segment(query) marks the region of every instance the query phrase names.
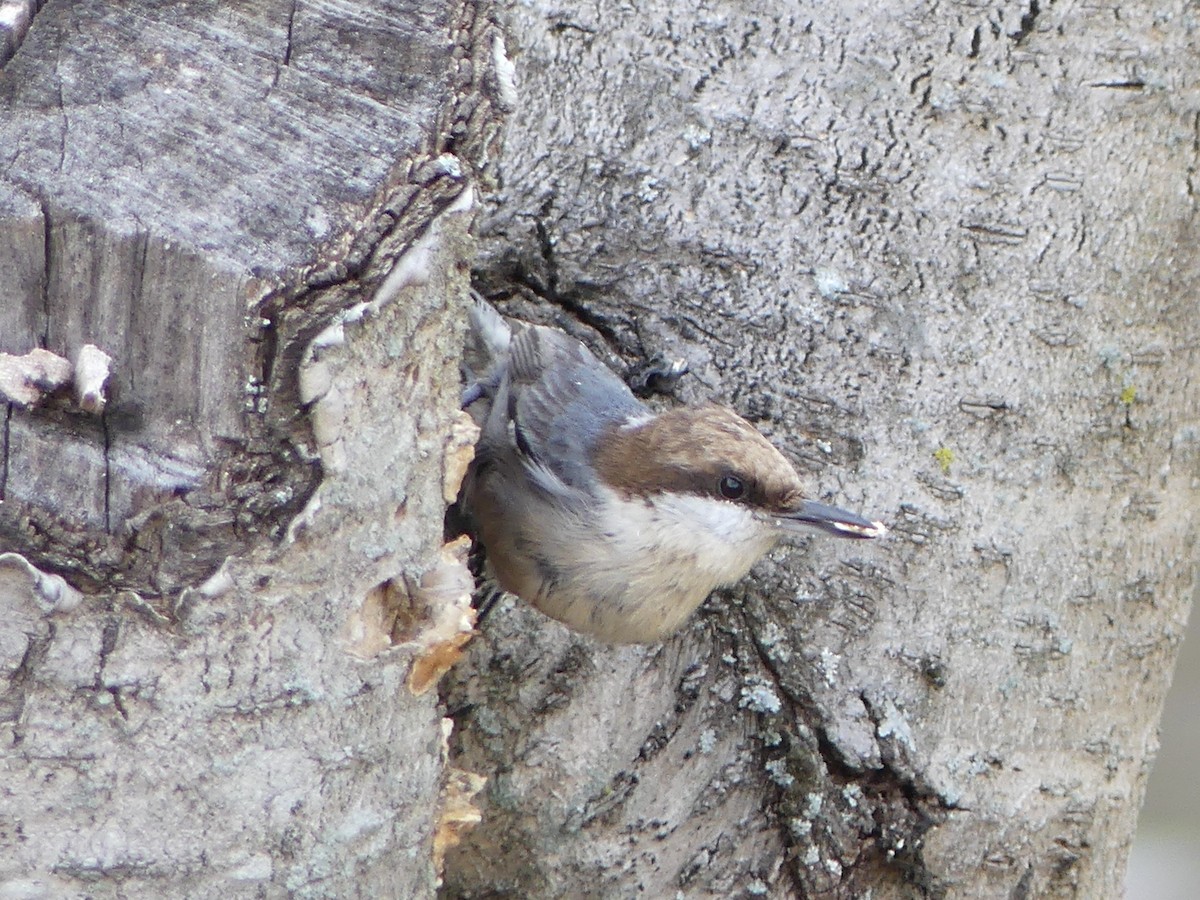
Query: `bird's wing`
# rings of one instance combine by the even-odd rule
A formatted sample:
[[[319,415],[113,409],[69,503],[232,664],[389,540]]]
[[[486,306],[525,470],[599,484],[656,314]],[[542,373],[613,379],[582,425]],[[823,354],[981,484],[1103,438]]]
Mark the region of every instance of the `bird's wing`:
[[[592,455],[597,440],[609,426],[651,414],[622,381],[578,341],[555,329],[530,325],[517,333],[512,338],[507,375],[508,388],[507,409],[518,451],[571,487],[588,490],[594,486]]]

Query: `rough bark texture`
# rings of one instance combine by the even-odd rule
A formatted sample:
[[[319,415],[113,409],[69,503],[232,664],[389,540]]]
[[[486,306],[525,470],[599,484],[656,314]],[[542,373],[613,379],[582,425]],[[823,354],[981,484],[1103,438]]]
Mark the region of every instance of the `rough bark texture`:
[[[490,774],[482,825],[450,859],[451,896],[811,896],[1118,897],[1164,695],[1196,579],[1196,507],[1200,452],[1195,172],[1200,145],[1200,103],[1195,84],[1196,9],[1190,4],[753,3],[548,5],[534,1],[508,9],[521,100],[508,128],[500,191],[484,219],[480,284],[511,312],[545,318],[586,336],[610,359],[632,365],[659,351],[692,361],[682,398],[719,398],[755,421],[808,472],[815,493],[889,521],[893,536],[872,546],[819,540],[772,555],[746,584],[713,599],[686,633],[658,648],[610,649],[580,638],[518,605],[495,611],[448,694],[461,766]]]
[[[280,533],[314,488],[317,457],[296,384],[301,355],[332,317],[369,297],[394,260],[460,190],[486,143],[475,107],[489,108],[467,60],[474,10],[448,6],[420,14],[420,4],[384,3],[357,9],[279,4],[141,4],[133,10],[103,3],[47,4],[3,74],[0,132],[0,256],[12,277],[0,316],[0,352],[22,353],[37,345],[71,359],[83,343],[93,342],[116,359],[106,415],[98,421],[60,403],[31,413],[15,408],[5,423],[8,443],[0,533],[85,583],[118,582],[149,599],[165,597],[208,575],[231,552]],[[480,40],[481,69],[491,58],[490,40]],[[438,158],[464,144],[464,160]]]
[[[720,398],[754,420],[809,473],[814,493],[887,519],[894,537],[875,546],[816,540],[768,558],[746,584],[715,597],[682,635],[658,647],[611,649],[577,637],[517,603],[498,608],[445,698],[460,727],[456,765],[490,776],[483,824],[448,862],[449,896],[1116,896],[1195,573],[1195,486],[1200,476],[1194,192],[1200,121],[1194,78],[1195,12],[1188,5],[751,4],[514,6],[506,16],[523,84],[477,278],[511,311],[558,322],[622,365],[662,352],[691,360],[681,399]],[[473,4],[103,3],[45,3],[0,75],[0,351],[19,357],[38,346],[71,361],[90,343],[114,360],[104,414],[32,378],[41,404],[8,404],[0,446],[0,563],[0,896],[429,896],[436,881],[434,835],[448,790],[440,710],[403,681],[429,641],[415,578],[437,561],[468,239],[464,183],[487,173],[498,109],[513,102],[486,11]]]
[[[436,879],[435,838],[446,780],[443,720],[433,695],[414,696],[404,678],[430,643],[418,576],[439,563],[448,444],[459,401],[458,359],[468,272],[472,185],[484,176],[496,129],[494,28],[476,3],[51,3],[41,8],[0,78],[0,348],[15,392],[0,413],[0,895],[7,897],[430,896]],[[61,356],[67,374],[86,343],[112,357],[106,406],[80,400],[30,371]]]

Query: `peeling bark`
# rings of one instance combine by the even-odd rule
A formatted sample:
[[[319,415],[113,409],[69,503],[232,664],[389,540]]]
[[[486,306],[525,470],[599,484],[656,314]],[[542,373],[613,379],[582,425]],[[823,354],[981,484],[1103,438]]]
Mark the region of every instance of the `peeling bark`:
[[[275,3],[190,18],[164,6],[143,17],[102,3],[48,6],[4,74],[0,150],[0,262],[12,262],[15,294],[0,309],[0,351],[21,355],[38,346],[72,360],[84,344],[100,345],[114,360],[102,429],[78,420],[78,409],[53,405],[10,424],[7,503],[0,511],[0,537],[49,566],[94,586],[113,580],[165,611],[173,594],[208,576],[228,555],[280,537],[319,479],[318,456],[294,382],[307,345],[332,319],[372,297],[395,262],[487,167],[498,116],[483,87],[492,67],[492,28],[473,4],[443,7],[419,17],[403,3],[364,7],[344,23],[338,10]],[[341,27],[354,37],[351,52],[335,53]]]
[[[433,694],[408,689],[415,665],[428,686],[440,675],[469,615],[463,568],[440,557],[446,482],[458,453],[458,365],[475,196],[486,183],[500,107],[485,94],[495,31],[485,6],[384,3],[344,7],[287,3],[132,6],[49,2],[0,77],[0,261],[7,293],[0,300],[0,353],[74,359],[77,390],[46,394],[29,410],[5,403],[0,510],[0,896],[432,896],[439,878],[440,853],[471,820],[478,777],[447,767],[447,727]],[[418,585],[401,631],[383,631],[372,600],[379,584]],[[319,362],[323,389],[301,401],[297,388]],[[335,327],[341,339],[313,356],[313,337]]]

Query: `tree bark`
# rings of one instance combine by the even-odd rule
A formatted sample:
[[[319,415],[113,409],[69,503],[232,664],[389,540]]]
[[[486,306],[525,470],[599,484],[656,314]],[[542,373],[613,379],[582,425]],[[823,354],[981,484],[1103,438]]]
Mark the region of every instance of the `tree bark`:
[[[869,546],[818,539],[771,555],[744,584],[714,597],[686,632],[658,647],[610,649],[580,637],[516,603],[494,611],[447,693],[458,765],[490,775],[482,824],[449,859],[449,896],[1117,897],[1156,738],[1157,722],[1196,581],[1196,484],[1200,474],[1195,187],[1200,121],[1194,72],[1196,12],[1186,4],[706,4],[686,12],[668,4],[556,6],[532,2],[507,9],[521,100],[510,121],[500,183],[483,220],[478,282],[506,312],[553,322],[584,337],[616,365],[634,366],[661,351],[692,363],[679,399],[719,398],[753,420],[808,473],[814,494],[885,519],[893,535]]]
[[[438,879],[438,857],[462,820],[473,781],[445,768],[445,722],[427,686],[461,637],[469,586],[462,561],[440,550],[445,499],[463,450],[455,433],[473,185],[485,181],[499,114],[494,26],[478,3],[361,5],[47,2],[0,74],[0,352],[3,407],[0,532],[0,895],[25,897],[430,896]]]
[[[1185,6],[776,5],[512,7],[505,13],[521,87],[514,101],[502,44],[486,6],[138,4],[48,2],[0,75],[0,270],[9,275],[0,313],[0,387],[8,398],[0,447],[0,894],[23,896],[430,896],[439,855],[474,814],[468,796],[487,775],[482,824],[447,859],[447,896],[1116,896],[1155,740],[1156,723],[1196,577],[1197,387],[1195,174],[1200,120],[1193,76],[1195,13]],[[659,351],[692,363],[677,400],[721,399],[752,419],[809,474],[814,494],[886,519],[894,534],[877,546],[815,540],[772,554],[746,583],[714,597],[683,635],[656,647],[604,648],[510,600],[492,613],[443,697],[458,730],[447,755],[443,712],[425,692],[463,637],[462,563],[437,547],[464,440],[454,429],[471,185],[496,180],[475,278],[509,312],[553,322],[585,338],[613,365],[636,367]],[[112,358],[100,406],[82,374],[87,344]],[[515,102],[500,169],[495,123]]]

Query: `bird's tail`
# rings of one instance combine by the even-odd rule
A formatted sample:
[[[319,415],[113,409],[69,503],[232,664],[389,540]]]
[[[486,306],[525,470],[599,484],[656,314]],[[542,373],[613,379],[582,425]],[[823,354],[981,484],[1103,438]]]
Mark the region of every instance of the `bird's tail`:
[[[511,328],[501,314],[477,292],[472,290],[472,301],[468,311],[468,330],[465,339],[463,361],[463,379],[464,387],[462,405],[465,409],[482,397],[491,395],[509,357],[511,338]]]
[[[498,365],[507,359],[511,340],[511,328],[501,314],[476,291],[472,291],[472,301],[468,314],[469,327],[464,350],[464,363],[472,380],[481,380]]]

